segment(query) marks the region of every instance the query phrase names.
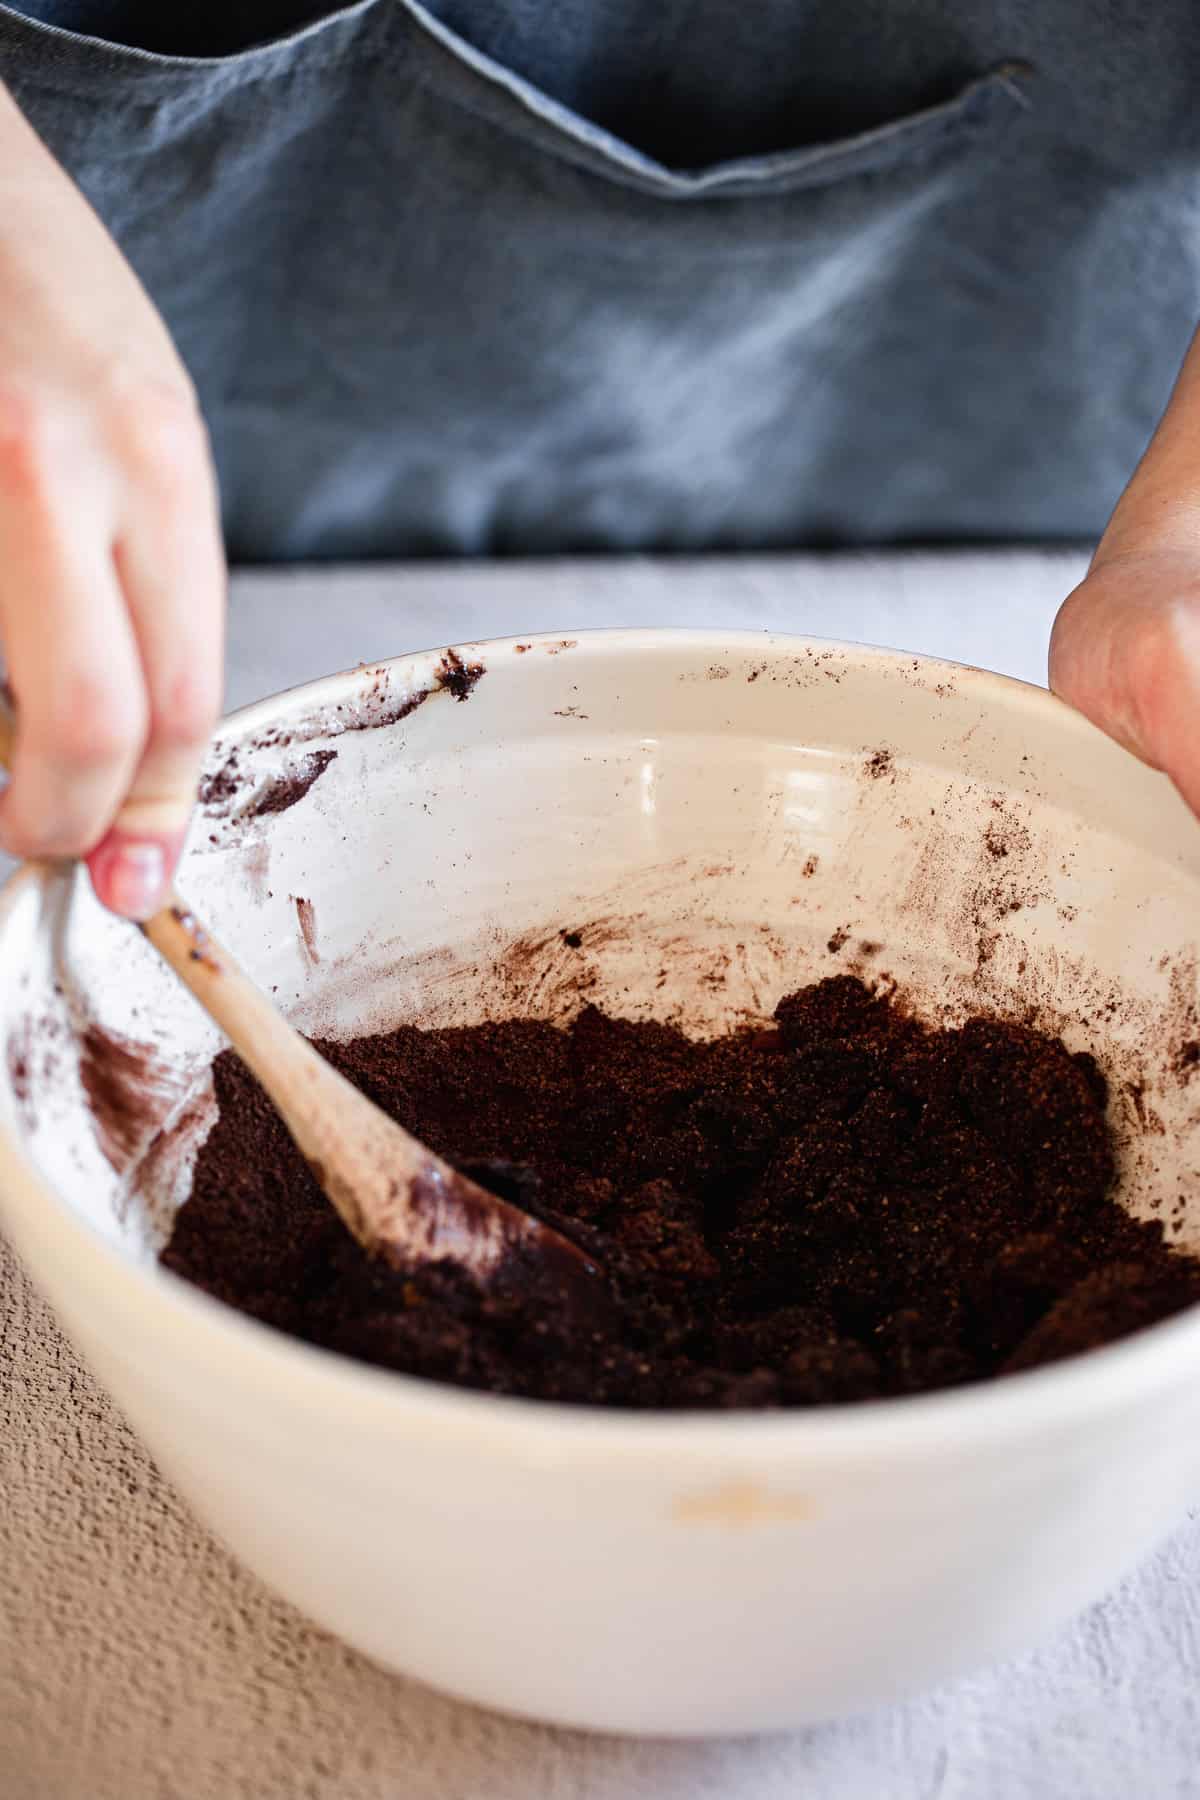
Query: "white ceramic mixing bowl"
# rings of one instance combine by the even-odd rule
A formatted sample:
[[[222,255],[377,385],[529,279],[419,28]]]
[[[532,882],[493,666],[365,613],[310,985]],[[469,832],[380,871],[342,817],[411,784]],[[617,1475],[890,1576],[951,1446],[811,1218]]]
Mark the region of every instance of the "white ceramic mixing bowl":
[[[216,1034],[135,934],[97,909],[81,879],[25,871],[0,903],[0,1199],[5,1227],[73,1338],[197,1513],[263,1578],[321,1622],[380,1660],[475,1700],[549,1719],[634,1732],[715,1733],[784,1726],[867,1706],[1025,1644],[1098,1593],[1167,1530],[1200,1488],[1200,1316],[1192,1312],[1105,1351],[1035,1373],[927,1398],[772,1416],[630,1416],[481,1397],[372,1370],[284,1339],[191,1291],[152,1260],[212,1112],[206,1082]],[[1038,689],[897,655],[756,636],[636,632],[461,648],[478,684],[436,653],[356,671],[253,707],[227,725],[180,884],[297,1021],[334,1032],[416,1016],[439,1023],[524,1010],[564,1018],[586,997],[702,1030],[766,1015],[789,986],[847,966],[899,983],[932,1018],[1014,1006],[1098,1052],[1110,1074],[1126,1201],[1200,1246],[1196,927],[1200,914],[1200,832],[1170,789]]]

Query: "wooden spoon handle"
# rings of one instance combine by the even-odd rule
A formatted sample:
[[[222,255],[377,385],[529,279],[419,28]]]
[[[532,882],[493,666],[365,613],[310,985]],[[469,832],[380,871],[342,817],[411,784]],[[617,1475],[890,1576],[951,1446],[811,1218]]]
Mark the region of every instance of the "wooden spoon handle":
[[[314,1085],[327,1075],[341,1080],[284,1017],[181,898],[173,893],[166,906],[139,928],[225,1035],[271,1096],[304,1151],[305,1122],[312,1105]]]
[[[145,936],[226,1036],[269,1096],[327,1196],[353,1235],[371,1252],[379,1247],[380,1213],[374,1198],[380,1167],[395,1177],[433,1159],[368,1101],[287,1022],[266,994],[245,975],[235,960],[177,895],[141,928]],[[392,1231],[397,1244],[404,1243],[408,1223],[402,1209]]]

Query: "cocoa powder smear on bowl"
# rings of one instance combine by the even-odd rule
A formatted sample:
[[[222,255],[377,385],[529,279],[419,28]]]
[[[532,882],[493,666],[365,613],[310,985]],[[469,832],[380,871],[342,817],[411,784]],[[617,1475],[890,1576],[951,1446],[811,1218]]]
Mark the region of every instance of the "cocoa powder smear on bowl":
[[[775,1028],[696,1043],[664,1025],[622,1022],[587,1009],[568,1030],[525,1020],[449,1030],[406,1029],[320,1049],[373,1099],[467,1173],[586,1243],[610,1273],[620,1303],[611,1332],[582,1335],[550,1301],[482,1291],[449,1264],[397,1273],[369,1260],[340,1224],[257,1084],[231,1052],[214,1067],[220,1117],[199,1158],[191,1198],[179,1212],[163,1263],[213,1295],[287,1333],[385,1367],[494,1392],[629,1408],[804,1406],[939,1389],[1043,1363],[1114,1340],[1200,1299],[1200,1262],[1166,1245],[1159,1223],[1134,1221],[1116,1202],[1104,1080],[1094,1061],[1033,1030],[979,1016],[958,1029],[929,1029],[851,976],[838,976],[791,994],[777,1006]]]

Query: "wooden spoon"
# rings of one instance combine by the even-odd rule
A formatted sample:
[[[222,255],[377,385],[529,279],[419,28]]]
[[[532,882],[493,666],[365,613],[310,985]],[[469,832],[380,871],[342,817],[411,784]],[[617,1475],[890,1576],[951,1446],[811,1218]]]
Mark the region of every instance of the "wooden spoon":
[[[178,895],[173,893],[164,907],[139,928],[225,1035],[273,1101],[314,1176],[352,1234],[367,1252],[397,1267],[447,1260],[461,1265],[480,1282],[543,1292],[555,1289],[582,1321],[600,1319],[608,1307],[608,1291],[600,1270],[579,1247],[547,1225],[465,1178],[391,1119],[319,1055],[254,984]],[[14,715],[0,695],[0,768],[9,768]]]

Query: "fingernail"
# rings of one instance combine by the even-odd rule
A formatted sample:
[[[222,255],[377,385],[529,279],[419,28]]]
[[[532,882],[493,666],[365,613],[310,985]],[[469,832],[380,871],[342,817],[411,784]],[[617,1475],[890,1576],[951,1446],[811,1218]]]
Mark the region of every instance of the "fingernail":
[[[111,834],[88,860],[94,888],[103,905],[137,922],[150,918],[164,902],[168,881],[168,849],[162,842],[149,840],[137,841]]]

